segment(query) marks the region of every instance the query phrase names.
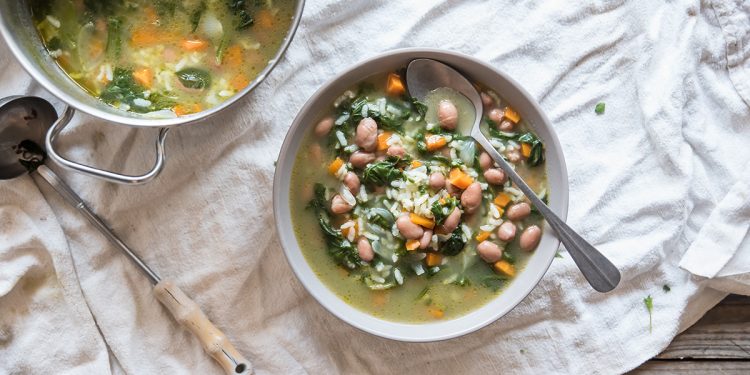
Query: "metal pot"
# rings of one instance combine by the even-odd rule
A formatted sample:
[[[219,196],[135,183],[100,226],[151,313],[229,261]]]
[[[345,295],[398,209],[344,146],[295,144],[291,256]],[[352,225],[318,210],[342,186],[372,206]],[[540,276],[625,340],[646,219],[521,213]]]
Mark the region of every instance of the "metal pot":
[[[170,127],[192,123],[205,119],[227,108],[258,86],[278,62],[288,47],[298,26],[303,10],[305,0],[297,0],[294,17],[282,45],[267,67],[244,89],[215,107],[190,115],[166,119],[156,119],[117,109],[100,101],[86,92],[64,73],[45,49],[35,27],[27,1],[23,0],[2,0],[0,4],[0,32],[15,57],[29,74],[46,89],[67,104],[64,114],[53,125],[49,130],[46,137],[46,147],[50,158],[64,167],[108,181],[125,184],[140,184],[150,181],[160,173],[164,165],[164,141]],[[143,175],[132,176],[104,170],[81,164],[64,158],[54,149],[54,140],[73,117],[75,109],[114,124],[150,128],[161,128],[156,141],[156,161],[152,169]]]

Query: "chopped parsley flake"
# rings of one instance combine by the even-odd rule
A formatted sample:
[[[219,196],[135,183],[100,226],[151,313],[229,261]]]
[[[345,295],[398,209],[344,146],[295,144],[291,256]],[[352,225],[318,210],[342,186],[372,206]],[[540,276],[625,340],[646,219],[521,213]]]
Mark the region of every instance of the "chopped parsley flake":
[[[643,299],[644,303],[649,314],[649,332],[653,331],[652,330],[652,320],[653,304],[653,300],[650,294],[649,296]]]

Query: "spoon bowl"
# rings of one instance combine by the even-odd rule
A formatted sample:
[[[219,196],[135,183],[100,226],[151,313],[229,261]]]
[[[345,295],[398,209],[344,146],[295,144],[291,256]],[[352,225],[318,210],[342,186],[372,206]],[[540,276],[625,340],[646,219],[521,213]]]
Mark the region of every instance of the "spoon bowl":
[[[482,103],[480,95],[471,83],[460,73],[444,63],[431,59],[415,59],[408,64],[407,71],[407,85],[410,95],[422,101],[433,90],[444,87],[450,88],[459,92],[472,102],[475,110],[475,116],[472,128],[468,129],[463,128],[457,129],[462,135],[470,135],[476,142],[480,144],[493,160],[506,174],[513,183],[524,193],[531,203],[541,214],[557,234],[559,238],[591,286],[599,292],[608,292],[614,289],[619,283],[621,276],[618,269],[604,256],[570,227],[546,205],[515,171],[515,170],[493,146],[481,131]]]

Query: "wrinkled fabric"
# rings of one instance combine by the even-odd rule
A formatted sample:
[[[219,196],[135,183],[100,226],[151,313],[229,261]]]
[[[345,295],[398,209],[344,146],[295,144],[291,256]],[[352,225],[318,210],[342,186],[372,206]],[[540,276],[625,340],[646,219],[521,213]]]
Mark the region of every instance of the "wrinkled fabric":
[[[308,1],[299,31],[279,65],[258,88],[223,113],[204,122],[171,130],[167,142],[168,164],[160,177],[145,186],[119,186],[54,168],[161,277],[171,277],[253,363],[259,374],[324,373],[615,373],[630,370],[660,352],[674,338],[730,292],[750,294],[750,256],[747,164],[750,156],[748,65],[750,50],[748,8],[736,1],[602,1],[583,3],[535,0],[517,4],[494,1]],[[297,111],[321,84],[358,60],[398,47],[438,47],[462,52],[484,60],[514,77],[541,103],[561,141],[570,177],[569,223],[616,264],[623,274],[619,288],[603,295],[590,289],[565,250],[531,294],[506,316],[477,332],[442,343],[404,344],[365,334],[330,315],[305,291],[287,264],[273,228],[271,194],[274,166],[283,138]],[[148,280],[39,178],[25,176],[0,185],[0,373],[221,373],[196,339],[179,327],[154,297]],[[75,160],[130,174],[146,170],[153,161],[152,143],[157,131],[114,126],[80,114],[59,141],[64,154]],[[64,105],[33,82],[0,41],[0,95],[31,94],[51,99],[59,112]],[[653,300],[652,325],[643,300],[649,295]],[[607,103],[604,115],[593,113],[597,102]]]

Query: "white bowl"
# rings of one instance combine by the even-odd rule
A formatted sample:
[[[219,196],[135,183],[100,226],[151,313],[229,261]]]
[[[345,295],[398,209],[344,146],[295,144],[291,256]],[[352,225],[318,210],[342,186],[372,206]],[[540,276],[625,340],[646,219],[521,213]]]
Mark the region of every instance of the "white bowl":
[[[418,58],[430,58],[444,62],[466,75],[470,80],[478,82],[500,94],[533,127],[534,131],[544,142],[549,189],[549,207],[562,218],[566,219],[568,204],[568,183],[567,172],[560,144],[549,121],[535,100],[515,81],[502,72],[483,62],[466,55],[442,50],[414,48],[394,50],[368,59],[347,70],[325,84],[308,100],[293,122],[283,143],[277,163],[273,189],[273,204],[276,228],[286,256],[295,274],[312,296],[326,309],[344,321],[362,330],[378,336],[401,341],[420,342],[443,340],[467,334],[494,322],[521,302],[539,282],[549,267],[559,246],[559,241],[546,223],[540,244],[526,265],[498,297],[491,300],[485,305],[463,316],[449,320],[426,323],[406,323],[389,321],[375,317],[346,303],[325,285],[315,274],[304,257],[294,232],[291,217],[289,189],[296,155],[304,137],[338,96],[367,77],[379,73],[390,72],[406,66],[411,60]]]

